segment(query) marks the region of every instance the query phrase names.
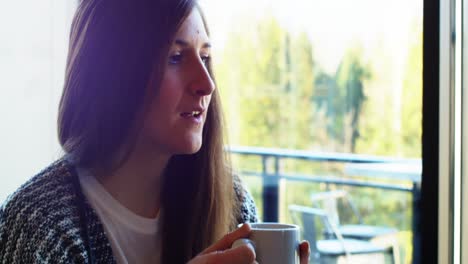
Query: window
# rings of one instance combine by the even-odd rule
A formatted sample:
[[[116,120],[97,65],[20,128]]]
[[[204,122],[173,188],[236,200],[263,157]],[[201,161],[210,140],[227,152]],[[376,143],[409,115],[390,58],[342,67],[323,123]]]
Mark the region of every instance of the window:
[[[232,159],[256,201],[263,221],[294,222],[289,206],[293,204],[312,208],[331,209],[313,200],[320,194],[345,192],[351,203],[337,201],[336,210],[339,215],[339,224],[329,212],[330,221],[340,226],[358,224],[391,228],[398,231],[392,235],[397,242],[383,242],[392,244],[394,262],[411,263],[418,234],[412,233],[417,227],[420,212],[418,206],[421,188],[422,84],[423,0],[402,1],[372,1],[366,0],[350,1],[237,1],[229,3],[217,1],[205,0],[201,2],[206,13],[213,40],[216,77],[225,108]]]

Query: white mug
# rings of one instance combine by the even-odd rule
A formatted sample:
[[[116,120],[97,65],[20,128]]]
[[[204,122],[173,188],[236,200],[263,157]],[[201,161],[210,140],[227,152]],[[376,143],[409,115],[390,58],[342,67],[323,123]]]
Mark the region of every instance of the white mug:
[[[266,223],[253,223],[249,224],[251,227],[251,233],[248,239],[238,239],[233,243],[232,248],[234,248],[243,244],[249,243],[254,247],[256,255],[256,260],[261,264],[299,264],[299,226],[290,224],[272,223],[264,222]]]

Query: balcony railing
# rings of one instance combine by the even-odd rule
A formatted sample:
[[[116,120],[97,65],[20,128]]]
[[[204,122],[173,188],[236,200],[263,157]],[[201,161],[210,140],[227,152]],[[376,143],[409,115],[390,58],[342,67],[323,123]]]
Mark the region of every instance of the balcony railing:
[[[238,167],[240,175],[260,177],[262,181],[263,221],[279,221],[279,192],[280,180],[330,184],[345,186],[363,187],[412,193],[412,215],[413,253],[413,263],[417,263],[420,242],[420,236],[418,225],[420,218],[419,204],[421,192],[421,159],[405,159],[389,157],[339,153],[330,153],[294,150],[271,148],[249,147],[232,147],[226,148],[232,155],[249,156],[257,156],[262,163],[260,171],[247,170]],[[339,163],[344,164],[344,173],[347,177],[340,177],[336,175],[317,175],[309,174],[301,175],[296,173],[292,174],[281,171],[281,162],[286,159],[301,160],[316,162]],[[274,166],[268,166],[272,161]]]

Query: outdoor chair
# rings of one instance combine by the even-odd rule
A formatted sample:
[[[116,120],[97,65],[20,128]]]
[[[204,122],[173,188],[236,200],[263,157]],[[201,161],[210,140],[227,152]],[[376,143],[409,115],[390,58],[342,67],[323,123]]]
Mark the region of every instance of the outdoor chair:
[[[344,238],[349,238],[354,239],[365,240],[384,247],[392,253],[393,261],[395,263],[400,263],[399,249],[397,236],[398,232],[397,229],[384,226],[366,225],[363,220],[358,210],[348,193],[344,190],[336,190],[317,193],[311,195],[311,200],[314,207],[322,209],[325,211],[330,221],[332,226],[338,230]],[[341,222],[338,203],[341,202],[343,205],[347,205],[356,223],[354,224],[341,224]]]
[[[290,205],[289,209],[293,222],[301,227],[302,238],[310,242],[310,249],[311,255],[309,261],[314,264],[334,264],[341,263],[352,264],[356,263],[365,264],[381,264],[390,262],[388,252],[385,248],[363,240],[351,239],[344,238],[341,234],[330,222],[328,216],[324,211],[320,209],[297,205]],[[325,233],[320,229],[324,229],[332,233],[334,237],[322,235]]]

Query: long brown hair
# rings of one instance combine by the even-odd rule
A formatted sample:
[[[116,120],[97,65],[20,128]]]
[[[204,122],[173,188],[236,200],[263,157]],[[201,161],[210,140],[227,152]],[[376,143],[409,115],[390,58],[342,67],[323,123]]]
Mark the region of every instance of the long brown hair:
[[[76,11],[72,26],[64,87],[59,109],[58,128],[59,140],[65,152],[72,156],[77,165],[91,168],[100,167],[110,170],[114,170],[125,161],[135,142],[135,138],[142,126],[142,120],[151,98],[148,98],[147,88],[150,80],[160,83],[170,46],[179,27],[194,7],[199,9],[208,32],[204,16],[195,0],[83,0]],[[176,155],[171,158],[164,172],[161,196],[161,209],[160,220],[162,244],[161,263],[184,263],[214,242],[235,226],[235,218],[238,208],[233,190],[233,182],[228,159],[223,149],[222,112],[217,90],[213,93],[203,132],[203,143],[200,151],[192,155]],[[211,63],[207,68],[214,81]]]

